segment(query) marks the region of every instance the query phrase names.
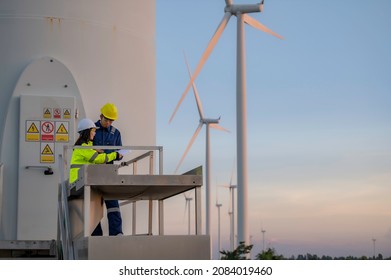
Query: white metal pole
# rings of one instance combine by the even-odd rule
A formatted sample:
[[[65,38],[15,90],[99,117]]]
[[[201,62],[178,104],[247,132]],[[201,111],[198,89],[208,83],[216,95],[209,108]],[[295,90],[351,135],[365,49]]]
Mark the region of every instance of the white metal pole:
[[[261,232],[262,232],[263,242],[262,250],[265,251],[265,233],[266,231],[262,229]]]
[[[209,128],[209,123],[207,123],[206,126],[206,160],[205,164],[206,168],[205,176],[206,180],[205,184],[206,194],[206,234],[210,236],[211,231],[210,230],[210,149]]]
[[[232,250],[234,249],[236,244],[235,241],[235,216],[236,218],[235,211],[235,186],[231,185],[233,186],[230,186],[231,190],[231,201],[232,217],[232,237],[233,235],[232,244]]]
[[[233,251],[233,238],[232,223],[232,210],[231,212],[229,211],[228,213],[230,221],[230,250]]]
[[[246,137],[247,133],[246,122],[247,124],[246,115],[246,95],[245,62],[244,31],[244,21],[241,13],[237,13],[237,89],[237,163],[237,175],[238,205],[238,242],[244,241],[247,246],[249,243],[248,218],[248,197],[247,174],[247,144]]]
[[[216,205],[218,209],[218,255],[217,253],[218,259],[220,259],[221,243],[221,230],[220,213],[220,207],[223,205],[221,204],[216,204]]]

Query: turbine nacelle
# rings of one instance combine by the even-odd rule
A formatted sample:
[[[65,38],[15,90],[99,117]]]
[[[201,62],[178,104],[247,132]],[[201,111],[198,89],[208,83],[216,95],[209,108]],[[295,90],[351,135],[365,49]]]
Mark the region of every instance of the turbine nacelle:
[[[218,119],[211,119],[205,118],[207,119],[201,119],[200,122],[204,124],[218,124],[220,120],[220,116]]]
[[[236,4],[227,5],[224,10],[226,12],[228,12],[234,15],[235,15],[238,13],[244,14],[249,13],[254,13],[261,12],[263,9],[263,1],[262,3],[254,4],[240,4],[236,5]]]

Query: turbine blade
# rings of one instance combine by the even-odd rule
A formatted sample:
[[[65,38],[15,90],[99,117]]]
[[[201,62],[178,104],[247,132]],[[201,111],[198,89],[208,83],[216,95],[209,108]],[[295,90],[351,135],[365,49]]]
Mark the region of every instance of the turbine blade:
[[[182,94],[181,98],[176,106],[172,115],[169,121],[170,124],[177,111],[180,105],[188,92],[189,89],[192,84],[198,76],[204,64],[208,58],[220,37],[226,26],[231,16],[231,12],[226,12],[223,17],[223,18],[211,39],[208,44],[208,45],[201,58],[199,63],[196,68],[191,79],[190,80],[183,93]]]
[[[218,124],[214,123],[211,123],[210,126],[212,128],[223,131],[227,132],[231,132],[229,130],[223,127]]]
[[[187,154],[200,131],[202,127],[203,123],[201,121],[200,123],[192,137],[183,155],[178,164],[174,173],[177,173],[178,170],[183,161]]]
[[[280,39],[284,39],[283,37],[271,30],[247,14],[243,14],[242,16],[244,21],[245,22],[251,26],[257,29],[274,36]]]
[[[194,96],[195,97],[198,110],[200,118],[201,119],[203,119],[204,118],[202,104],[198,94],[198,92],[194,81],[192,84],[192,85]],[[188,73],[191,80],[192,76],[190,68],[185,54],[185,59],[188,71]]]

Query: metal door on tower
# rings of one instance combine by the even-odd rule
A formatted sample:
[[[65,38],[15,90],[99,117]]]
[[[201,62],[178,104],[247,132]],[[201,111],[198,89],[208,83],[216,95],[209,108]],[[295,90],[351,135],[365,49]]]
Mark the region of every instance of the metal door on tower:
[[[19,159],[18,206],[17,240],[49,240],[57,238],[58,185],[60,181],[59,156],[63,154],[64,145],[69,146],[74,145],[74,134],[76,102],[75,97],[67,96],[20,95]]]

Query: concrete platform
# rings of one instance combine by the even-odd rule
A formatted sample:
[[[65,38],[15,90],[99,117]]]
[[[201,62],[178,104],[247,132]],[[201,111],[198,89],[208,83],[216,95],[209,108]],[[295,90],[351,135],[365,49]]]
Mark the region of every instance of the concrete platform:
[[[210,244],[210,238],[206,235],[176,235],[154,236],[145,235],[147,236],[95,236],[85,237],[74,241],[74,246],[76,259],[87,260],[207,260],[211,259]]]

